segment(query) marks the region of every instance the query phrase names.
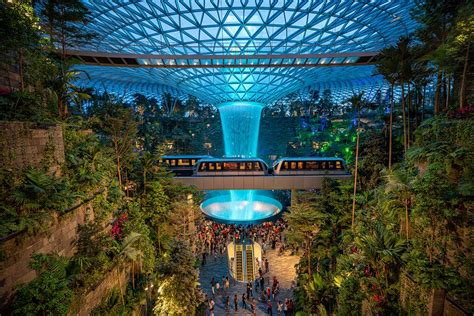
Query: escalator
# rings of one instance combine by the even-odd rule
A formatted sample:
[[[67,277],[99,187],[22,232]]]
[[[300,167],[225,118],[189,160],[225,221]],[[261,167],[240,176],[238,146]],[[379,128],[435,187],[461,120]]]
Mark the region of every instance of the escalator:
[[[246,249],[245,257],[246,265],[246,278],[247,282],[255,280],[254,279],[254,264],[253,245],[251,244],[247,244],[245,249]]]
[[[235,277],[237,281],[243,282],[244,281],[243,264],[243,245],[241,244],[236,244],[235,247],[236,268],[236,273]]]

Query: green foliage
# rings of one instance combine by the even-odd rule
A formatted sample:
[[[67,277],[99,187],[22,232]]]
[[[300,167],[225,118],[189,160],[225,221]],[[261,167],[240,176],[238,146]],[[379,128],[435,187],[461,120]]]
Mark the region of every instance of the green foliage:
[[[66,271],[68,263],[67,259],[54,255],[45,255],[39,254],[32,257],[31,268],[35,269],[40,274],[37,278],[26,285],[20,286],[16,295],[12,308],[13,315],[67,315],[70,307],[73,296],[73,292],[70,288]]]
[[[114,161],[111,158],[111,153],[110,149],[103,146],[100,142],[97,135],[83,131],[70,128],[66,128],[64,134],[65,152],[66,162],[63,167],[63,172],[65,176],[69,177],[72,186],[79,192],[87,196],[93,194],[99,189],[110,185],[115,175]]]
[[[190,246],[187,242],[177,240],[171,243],[170,247],[169,256],[158,268],[160,275],[158,291],[158,295],[154,309],[155,315],[161,315],[166,313],[169,315],[192,315],[202,300],[201,294],[197,287],[198,285],[198,272],[194,265],[195,261],[194,256],[191,251]]]

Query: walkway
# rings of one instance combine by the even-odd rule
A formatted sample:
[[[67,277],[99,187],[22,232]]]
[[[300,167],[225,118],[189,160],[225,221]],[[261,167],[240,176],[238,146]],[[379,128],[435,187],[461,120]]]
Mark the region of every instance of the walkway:
[[[210,284],[212,277],[221,284],[221,292],[214,297],[215,304],[214,316],[227,315],[251,315],[250,308],[251,300],[247,303],[249,310],[243,310],[241,304],[242,293],[246,293],[246,284],[238,282],[235,285],[232,280],[230,288],[227,294],[230,298],[230,313],[226,313],[225,308],[225,303],[226,295],[223,295],[222,282],[222,277],[229,275],[228,270],[227,261],[225,256],[218,256],[215,260],[212,256],[208,256],[206,265],[200,267],[200,283],[203,290],[210,298],[212,297],[211,284]],[[265,287],[270,286],[269,284],[275,275],[280,283],[280,292],[275,301],[272,302],[273,311],[273,315],[278,315],[277,310],[278,299],[284,302],[285,298],[292,298],[291,282],[295,279],[296,275],[295,265],[299,262],[299,256],[291,256],[289,251],[286,251],[284,255],[278,256],[276,250],[268,250],[266,256],[269,261],[269,273],[265,274]],[[257,300],[257,315],[267,315],[266,310],[266,304],[262,303]],[[234,295],[237,294],[239,304],[237,313],[234,310]],[[253,294],[255,295],[255,288]]]

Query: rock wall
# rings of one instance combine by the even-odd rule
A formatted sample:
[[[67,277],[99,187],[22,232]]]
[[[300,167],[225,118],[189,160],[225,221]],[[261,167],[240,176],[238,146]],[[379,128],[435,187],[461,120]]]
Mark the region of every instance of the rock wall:
[[[102,302],[103,298],[109,294],[114,287],[120,290],[124,293],[127,282],[128,276],[128,271],[120,268],[116,266],[111,271],[107,273],[99,284],[95,288],[88,292],[84,295],[76,299],[76,300],[72,306],[76,306],[75,310],[71,311],[71,314],[75,315],[84,316],[90,315],[91,311]]]
[[[60,172],[60,164],[64,162],[64,148],[62,127],[59,125],[53,125],[39,124],[27,122],[18,122],[0,121],[0,161],[2,161],[2,167],[14,169],[22,169],[29,166],[40,167],[47,166],[52,173]]]
[[[0,241],[0,252],[4,256],[0,262],[0,313],[9,304],[15,289],[16,285],[29,282],[36,277],[36,272],[28,267],[31,255],[35,253],[47,253],[56,252],[60,255],[69,257],[74,255],[75,249],[74,241],[77,239],[77,231],[78,225],[83,224],[94,219],[94,215],[93,210],[90,204],[84,204],[71,212],[55,219],[46,232],[30,236],[25,232],[12,236],[6,238]]]

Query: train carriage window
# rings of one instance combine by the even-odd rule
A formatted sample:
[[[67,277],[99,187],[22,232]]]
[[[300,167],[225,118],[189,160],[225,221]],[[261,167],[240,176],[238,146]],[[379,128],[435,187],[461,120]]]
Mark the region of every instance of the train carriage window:
[[[259,162],[254,162],[254,170],[259,171],[261,171],[262,170],[261,165],[261,163]]]
[[[194,159],[191,160],[191,165],[194,166],[196,162],[196,160]]]
[[[200,164],[200,166],[199,170],[201,171],[205,171],[207,167],[207,164],[204,162]]]
[[[172,166],[176,166],[176,160],[175,159],[171,159],[170,161],[170,165]]]
[[[215,164],[213,163],[209,163],[209,170],[211,171],[215,170]]]
[[[293,161],[290,163],[290,166],[293,171],[294,170],[296,169],[297,165],[297,163]]]
[[[342,169],[342,165],[341,161],[336,161],[336,169]]]
[[[246,169],[245,166],[245,162],[241,162],[240,164],[239,162],[239,170],[245,170]]]
[[[223,165],[223,170],[226,171],[233,171],[238,170],[238,163],[236,162],[224,162]]]
[[[335,167],[334,161],[330,161],[328,162],[329,168],[330,169],[334,169]]]
[[[315,161],[307,161],[306,164],[306,169],[309,170],[317,170],[318,168],[318,163]]]
[[[286,170],[290,169],[288,167],[288,163],[286,160],[283,164],[282,168],[281,169]]]
[[[327,161],[322,161],[320,164],[320,169],[327,169]]]
[[[189,159],[178,159],[178,166],[189,166]]]
[[[253,164],[252,162],[246,162],[246,170],[252,171],[253,169],[254,171]]]
[[[297,161],[297,166],[298,170],[303,170],[304,168],[304,163],[303,161],[299,161],[298,163]]]
[[[220,162],[216,162],[216,170],[222,170],[222,164]]]

